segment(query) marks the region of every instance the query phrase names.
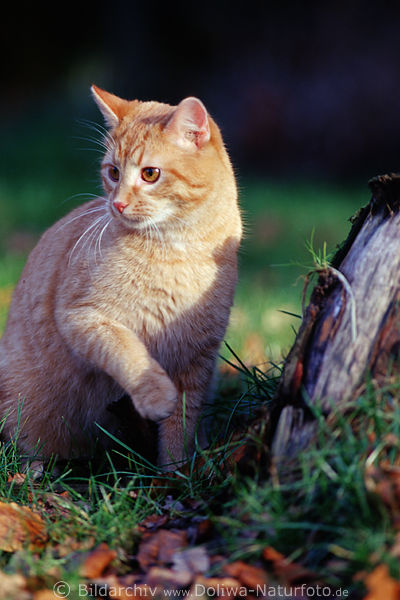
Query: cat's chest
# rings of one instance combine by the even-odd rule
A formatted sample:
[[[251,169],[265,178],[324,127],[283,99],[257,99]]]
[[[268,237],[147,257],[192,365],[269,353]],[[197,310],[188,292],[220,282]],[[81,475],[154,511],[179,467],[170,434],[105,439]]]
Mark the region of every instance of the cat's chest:
[[[176,325],[183,326],[185,319],[202,305],[205,298],[216,285],[217,267],[211,257],[187,253],[177,257],[166,259],[162,257],[158,260],[150,260],[130,258],[124,261],[117,261],[113,266],[113,284],[111,288],[102,277],[100,283],[103,288],[105,299],[116,318],[140,335],[151,337],[172,328]]]

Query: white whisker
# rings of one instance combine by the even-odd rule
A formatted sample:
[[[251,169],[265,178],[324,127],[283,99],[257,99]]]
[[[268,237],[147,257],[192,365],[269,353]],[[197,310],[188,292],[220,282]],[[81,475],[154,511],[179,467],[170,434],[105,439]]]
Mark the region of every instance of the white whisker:
[[[87,152],[94,152],[97,154],[98,154],[103,157],[104,155],[104,149],[100,148],[80,147],[82,148],[77,148],[77,150]]]
[[[97,265],[97,244],[98,234],[102,227],[103,222],[106,217],[105,215],[96,226],[90,233],[84,242],[81,248],[81,252],[88,245],[87,256],[89,260],[91,253],[92,253],[96,267]],[[91,252],[93,247],[93,253]]]
[[[80,119],[78,123],[88,128],[100,137],[94,136],[85,137],[83,136],[75,136],[75,138],[91,142],[99,147],[103,153],[108,151],[114,149],[116,145],[116,141],[107,129],[101,125],[97,123],[84,119]]]
[[[105,205],[101,207],[94,207],[83,212],[69,220],[65,223],[58,227],[57,231],[61,230],[62,229],[68,225],[76,220],[88,215],[91,214],[98,212],[102,212],[106,215],[106,209]]]
[[[89,201],[89,200],[93,199],[106,200],[100,196],[102,195],[100,194],[96,194],[85,192],[84,193],[80,193],[72,195],[65,199],[60,203],[61,205],[65,204],[65,203],[80,197],[85,198]]]
[[[109,136],[112,140],[112,137],[106,127],[96,122],[86,119],[78,119],[77,121],[79,124],[89,128],[90,129],[98,133],[102,136]]]
[[[90,225],[85,230],[78,239],[75,243],[73,247],[70,252],[68,263],[69,264],[71,263],[73,255],[76,249],[80,243],[83,238],[94,228],[99,225],[100,222],[105,218],[107,218],[105,214],[98,218]],[[81,249],[82,250],[87,244],[88,239],[86,239]],[[90,234],[89,238],[90,240],[90,238],[92,234]]]
[[[74,136],[74,139],[76,139],[89,142],[94,144],[99,147],[102,151],[108,151],[110,148],[110,144],[107,144],[107,140],[99,139],[92,137]]]
[[[98,194],[95,194],[87,192],[82,192],[84,193],[78,193],[71,196],[66,199],[68,201],[79,197],[83,197],[95,199],[97,198],[101,200],[102,199],[104,200],[104,198],[101,198]]]
[[[112,220],[111,216],[101,230],[99,235],[98,236],[96,243],[95,258],[96,256],[97,250],[98,250],[101,260],[103,257],[101,247],[102,238],[106,230],[110,224]]]

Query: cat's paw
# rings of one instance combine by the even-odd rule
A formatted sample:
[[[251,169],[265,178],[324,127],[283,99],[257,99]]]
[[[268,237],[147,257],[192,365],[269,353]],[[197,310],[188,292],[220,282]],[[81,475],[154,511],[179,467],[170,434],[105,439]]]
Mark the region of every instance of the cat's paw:
[[[155,421],[160,421],[165,419],[172,415],[175,410],[178,396],[176,388],[174,384],[166,374],[153,372],[152,374],[147,373],[145,378],[143,378],[140,385],[132,396],[133,403],[136,409],[142,417]]]

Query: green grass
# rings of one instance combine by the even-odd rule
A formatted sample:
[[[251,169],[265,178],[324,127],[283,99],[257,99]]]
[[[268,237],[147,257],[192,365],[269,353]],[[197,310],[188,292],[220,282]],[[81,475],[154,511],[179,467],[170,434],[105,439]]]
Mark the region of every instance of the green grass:
[[[266,360],[279,361],[290,347],[294,339],[293,327],[298,329],[299,321],[279,311],[301,315],[301,301],[305,275],[315,265],[306,243],[314,236],[313,246],[316,250],[326,244],[329,251],[334,251],[337,245],[346,238],[350,228],[349,217],[369,200],[368,190],[361,185],[347,188],[315,182],[301,182],[285,183],[249,180],[241,185],[241,203],[247,230],[241,252],[239,285],[227,339],[245,360],[261,361],[264,353]]]
[[[364,584],[354,574],[371,571],[378,564],[387,564],[393,577],[400,579],[399,564],[391,551],[395,543],[394,508],[384,504],[381,496],[368,484],[383,465],[398,465],[398,442],[400,430],[400,408],[392,399],[399,393],[397,383],[377,393],[373,385],[367,386],[365,393],[350,406],[346,415],[336,412],[327,424],[317,407],[313,413],[319,424],[316,439],[294,460],[286,462],[282,471],[270,479],[268,469],[250,462],[254,473],[250,476],[235,467],[234,454],[243,444],[243,438],[236,439],[227,431],[220,442],[206,451],[198,450],[186,470],[178,470],[174,476],[160,472],[156,467],[144,469],[133,466],[131,473],[124,477],[112,469],[112,456],[108,476],[95,474],[75,475],[73,468],[65,468],[62,474],[53,477],[50,469],[39,482],[28,476],[22,486],[9,485],[6,474],[21,471],[20,458],[14,444],[0,447],[0,498],[35,507],[43,515],[49,538],[42,551],[3,552],[0,557],[0,569],[8,573],[23,572],[27,578],[39,580],[43,586],[51,587],[56,580],[62,579],[76,589],[82,580],[78,570],[88,547],[104,542],[117,551],[116,567],[121,575],[132,570],[130,556],[136,552],[141,538],[137,525],[149,514],[167,515],[188,527],[192,518],[208,518],[216,529],[208,545],[208,552],[230,562],[238,559],[261,564],[264,548],[271,547],[300,564],[325,585],[346,587],[353,594],[360,594]],[[267,376],[243,367],[239,371],[247,385],[241,403],[234,408],[240,414],[249,416],[249,405],[256,407],[270,398],[275,385]],[[262,436],[252,435],[252,443],[261,447],[264,443]],[[210,565],[209,575],[218,576],[218,567]],[[68,496],[59,495],[67,490]]]
[[[369,470],[386,460],[390,464],[398,464],[398,446],[394,448],[388,436],[392,434],[398,440],[400,423],[400,407],[393,403],[393,394],[398,394],[398,384],[379,393],[371,386],[349,408],[345,417],[337,411],[328,425],[317,409],[315,415],[319,424],[317,438],[292,464],[286,464],[280,478],[265,483],[252,479],[239,481],[225,514],[216,517],[227,544],[225,551],[231,556],[257,558],[266,546],[272,546],[294,560],[298,560],[311,571],[319,573],[325,581],[333,585],[353,586],[355,573],[371,569],[374,564],[386,562],[395,578],[400,578],[399,563],[389,551],[395,541],[395,531],[391,522],[393,516],[378,496],[366,486]],[[369,434],[382,433],[372,441]]]

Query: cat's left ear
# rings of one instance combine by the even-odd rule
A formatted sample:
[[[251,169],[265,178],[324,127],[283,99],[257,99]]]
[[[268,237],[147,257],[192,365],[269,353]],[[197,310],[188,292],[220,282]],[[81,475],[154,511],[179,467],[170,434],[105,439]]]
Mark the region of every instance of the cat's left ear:
[[[166,127],[166,132],[171,135],[177,144],[185,148],[189,148],[195,146],[200,149],[210,140],[210,130],[208,116],[206,108],[200,100],[194,97],[189,97],[181,101],[168,123]]]
[[[118,125],[118,124],[126,112],[128,107],[129,102],[114,95],[93,85],[92,84],[91,91],[94,99],[101,112],[102,113],[107,125],[112,128]]]

